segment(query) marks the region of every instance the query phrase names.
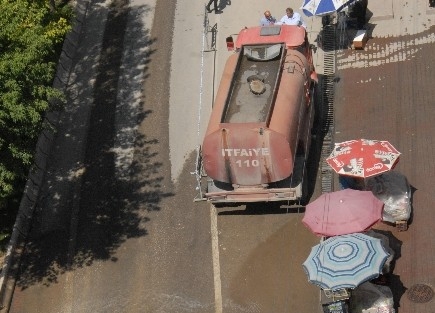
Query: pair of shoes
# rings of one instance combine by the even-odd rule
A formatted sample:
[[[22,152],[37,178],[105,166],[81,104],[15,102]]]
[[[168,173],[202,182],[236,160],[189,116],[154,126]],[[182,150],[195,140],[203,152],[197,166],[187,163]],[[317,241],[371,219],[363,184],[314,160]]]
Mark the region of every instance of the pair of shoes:
[[[219,10],[215,10],[215,14],[219,14],[224,12],[223,11],[218,9]]]

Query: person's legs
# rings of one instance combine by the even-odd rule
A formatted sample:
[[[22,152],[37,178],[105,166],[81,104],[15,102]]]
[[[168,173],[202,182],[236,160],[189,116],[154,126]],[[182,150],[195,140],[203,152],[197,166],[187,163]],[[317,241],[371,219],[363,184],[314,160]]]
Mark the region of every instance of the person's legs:
[[[359,15],[357,19],[358,23],[358,27],[359,29],[363,29],[366,23],[366,16],[367,12],[368,0],[360,0],[361,6]]]
[[[365,17],[361,15],[357,17],[357,28],[359,29],[363,29],[365,25]]]

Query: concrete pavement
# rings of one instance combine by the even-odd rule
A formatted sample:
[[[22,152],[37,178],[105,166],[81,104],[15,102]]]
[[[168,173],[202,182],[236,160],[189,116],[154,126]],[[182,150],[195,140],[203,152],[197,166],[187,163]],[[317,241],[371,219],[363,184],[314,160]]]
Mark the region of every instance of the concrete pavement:
[[[337,51],[336,58],[337,67],[334,104],[335,142],[358,138],[370,138],[390,141],[402,154],[399,162],[395,169],[407,177],[413,189],[412,203],[413,211],[408,231],[400,232],[391,225],[380,223],[375,227],[390,235],[390,243],[396,254],[395,268],[389,278],[394,297],[396,312],[403,313],[415,312],[422,313],[435,313],[434,289],[435,285],[435,254],[432,249],[435,245],[435,237],[433,233],[435,196],[432,190],[434,184],[433,173],[435,164],[433,160],[435,143],[433,137],[435,130],[435,119],[433,101],[435,94],[433,83],[435,79],[434,34],[435,10],[428,7],[428,1],[369,1],[368,8],[372,14],[369,23],[372,34],[364,50],[354,50],[346,49]]]
[[[198,1],[178,0],[176,12],[173,43],[170,100],[170,137],[172,172],[172,179],[176,181],[188,156],[201,144],[203,134],[208,121],[213,100],[225,61],[232,52],[227,51],[225,41],[226,36],[235,35],[244,27],[257,25],[265,10],[270,10],[273,16],[279,20],[285,13],[285,8],[290,6],[303,17],[306,24],[310,42],[314,43],[321,29],[321,17],[306,17],[300,9],[302,0],[274,0],[257,4],[247,0],[228,1],[220,0],[218,2],[223,11],[220,15],[212,13],[205,15],[205,2]],[[413,2],[387,0],[383,1],[369,1],[368,10],[372,31],[372,36],[376,38],[420,33],[430,26],[430,18],[433,12],[427,8],[427,1],[419,1]],[[345,57],[338,50],[339,62],[336,69],[356,67],[375,66],[383,62],[394,62],[405,57],[412,57],[415,48],[403,53],[396,53],[403,46],[393,42],[385,47],[377,47],[375,52],[367,56],[362,54]],[[212,43],[211,32],[204,34],[204,25],[207,20],[209,27],[216,26],[217,31],[216,44],[216,51],[209,51]],[[323,75],[323,64],[324,54],[320,48],[314,55],[314,64],[318,73]],[[420,38],[416,42],[404,44],[415,46],[434,41],[434,37],[429,34]],[[181,142],[175,138],[181,132],[186,134],[185,141]],[[417,12],[414,17],[413,12]]]
[[[385,0],[381,1],[369,1],[368,13],[371,36],[364,50],[341,49],[336,51],[336,80],[334,104],[335,130],[335,142],[362,137],[389,140],[403,153],[397,169],[406,175],[414,188],[413,205],[414,213],[408,232],[398,232],[394,227],[379,223],[378,228],[390,234],[397,257],[396,264],[391,281],[397,312],[404,313],[414,312],[423,313],[435,313],[435,301],[429,299],[435,285],[435,256],[430,247],[435,246],[433,230],[435,198],[430,188],[433,184],[434,163],[432,157],[435,153],[433,138],[435,127],[433,100],[435,93],[432,83],[435,79],[433,67],[435,60],[433,52],[435,37],[433,33],[435,10],[428,7],[428,1]],[[187,78],[189,89],[182,84],[171,90],[171,112],[179,99],[183,99],[185,128],[189,134],[195,134],[171,151],[174,181],[185,157],[200,143],[210,112],[213,93],[219,83],[219,79],[225,60],[231,53],[226,50],[225,37],[236,33],[245,26],[256,25],[265,9],[269,9],[276,18],[280,18],[284,13],[286,7],[290,6],[299,12],[300,1],[270,1],[266,3],[239,0],[223,5],[223,14],[208,14],[210,25],[217,25],[217,44],[215,52],[204,52],[210,43],[210,33],[203,41],[202,30],[192,25],[202,25],[204,18],[204,3],[193,3],[183,0],[177,4],[178,30],[190,35],[184,37],[175,35],[173,56],[180,63],[188,63],[189,67],[184,66],[184,73],[174,74],[173,79]],[[313,42],[321,28],[321,18],[308,18],[302,15],[308,27],[309,39]],[[316,69],[321,75],[323,70],[323,52],[319,48],[315,58]],[[173,115],[169,124],[174,134],[182,126],[177,124]],[[425,286],[420,290],[415,288],[420,286]]]
[[[171,75],[170,106],[170,139],[172,171],[172,179],[176,181],[187,157],[201,143],[203,134],[208,122],[215,91],[219,84],[222,71],[226,60],[233,52],[227,51],[225,38],[231,35],[235,35],[246,26],[257,26],[265,10],[270,10],[275,18],[279,19],[284,15],[286,7],[292,7],[295,11],[300,13],[307,25],[309,39],[313,44],[321,27],[321,19],[316,17],[305,17],[300,9],[301,1],[293,0],[289,1],[277,0],[255,3],[249,0],[226,1],[222,0],[218,2],[223,11],[220,15],[212,13],[204,15],[206,2],[197,1],[179,0],[177,5],[173,44],[172,60],[173,68]],[[212,39],[210,31],[204,36],[203,24],[207,18],[210,27],[217,26],[216,51],[204,51],[210,50]],[[317,71],[322,73],[323,57],[320,49],[314,56],[314,61]],[[175,140],[179,132],[184,132],[186,136],[185,141],[181,142]]]
[[[396,239],[399,254],[394,272],[397,285],[395,292],[399,312],[435,313],[434,301],[419,303],[410,300],[407,292],[419,283],[434,287],[435,257],[429,248],[434,246],[432,230],[434,219],[432,212],[435,201],[432,190],[434,166],[431,156],[435,153],[433,135],[435,122],[432,100],[434,96],[431,84],[434,80],[433,33],[430,28],[435,17],[434,10],[427,8],[427,1],[385,0],[387,1],[369,1],[369,9],[373,14],[369,22],[375,26],[365,51],[337,50],[337,75],[340,79],[336,86],[335,113],[335,140],[339,141],[361,136],[391,140],[403,154],[397,169],[406,174],[412,185],[417,189],[414,194],[414,206],[415,212],[409,231],[400,234],[393,228],[383,225],[378,226],[391,232]],[[236,33],[245,26],[257,25],[264,10],[269,9],[277,19],[285,14],[285,7],[291,6],[299,12],[300,1],[273,0],[262,4],[255,4],[248,0],[235,0],[223,7],[223,14],[208,14],[210,26],[217,25],[217,51],[207,52],[210,44],[210,33],[203,37],[204,3],[184,0],[178,0],[172,56],[171,90],[170,111],[170,143],[173,181],[177,179],[186,159],[199,144],[209,116],[214,91],[217,87],[224,63],[229,54],[225,46],[225,37]],[[305,18],[311,42],[316,38],[321,26],[320,18]],[[317,71],[322,74],[323,56],[319,48],[315,61]],[[125,155],[117,155],[122,159],[129,161],[129,146],[124,149]],[[130,81],[129,69],[124,69],[122,81]],[[186,134],[185,140],[179,142],[175,139],[180,132]],[[127,95],[118,95],[133,105]],[[124,129],[122,119],[118,125]],[[135,68],[138,64],[131,64]]]

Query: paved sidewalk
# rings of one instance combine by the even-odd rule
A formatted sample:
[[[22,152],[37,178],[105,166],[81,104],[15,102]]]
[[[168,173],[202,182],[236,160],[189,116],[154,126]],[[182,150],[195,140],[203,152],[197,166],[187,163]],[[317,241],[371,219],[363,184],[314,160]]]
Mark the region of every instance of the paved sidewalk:
[[[397,257],[391,281],[397,313],[435,313],[435,299],[422,302],[429,299],[435,288],[435,254],[432,248],[435,246],[434,221],[435,194],[432,189],[434,182],[435,163],[432,158],[435,153],[435,114],[434,106],[435,90],[432,85],[435,80],[435,43],[434,30],[435,10],[428,8],[428,1],[393,1],[369,1],[369,10],[374,14],[368,23],[373,29],[372,37],[368,42],[365,50],[349,50],[337,51],[337,83],[335,87],[335,142],[358,138],[366,138],[388,140],[403,153],[396,169],[407,177],[413,188],[413,215],[407,232],[398,232],[394,227],[380,223],[377,228],[390,232],[393,240],[392,245]]]

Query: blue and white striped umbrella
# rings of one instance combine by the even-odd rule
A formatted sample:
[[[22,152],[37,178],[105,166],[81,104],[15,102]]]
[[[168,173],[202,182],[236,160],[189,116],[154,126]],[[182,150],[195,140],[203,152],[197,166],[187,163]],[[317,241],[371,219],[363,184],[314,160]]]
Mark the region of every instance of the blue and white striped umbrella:
[[[319,286],[323,289],[328,289],[335,290],[343,288],[355,288],[362,283],[377,277],[382,272],[382,268],[389,255],[385,250],[380,239],[371,237],[361,233],[352,234],[332,237],[313,247],[310,254],[307,259],[303,264],[304,269],[307,274],[309,282]]]
[[[338,12],[356,0],[304,0],[304,1],[301,7],[305,15],[309,17],[314,16],[322,16],[331,14],[335,12]]]

